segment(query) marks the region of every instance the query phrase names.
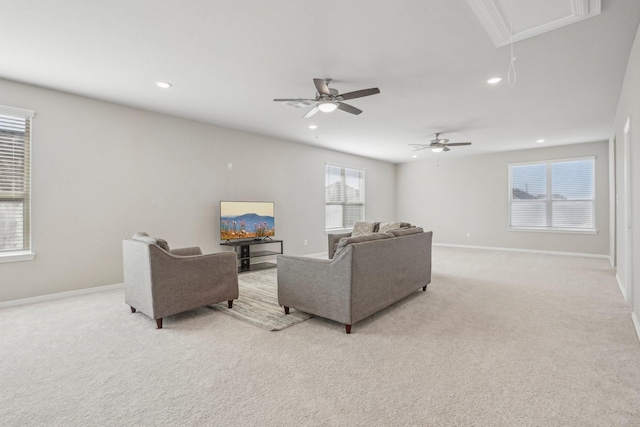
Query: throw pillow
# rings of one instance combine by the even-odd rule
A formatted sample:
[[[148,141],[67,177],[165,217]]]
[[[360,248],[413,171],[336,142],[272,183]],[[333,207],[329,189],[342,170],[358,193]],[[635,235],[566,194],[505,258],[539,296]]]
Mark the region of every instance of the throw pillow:
[[[156,245],[168,252],[170,252],[170,249],[168,244],[166,240],[160,238],[156,238]]]
[[[353,232],[352,230],[351,237],[356,237],[366,235],[373,233],[374,224],[371,222],[361,221],[359,221],[354,224]]]
[[[380,224],[379,231],[381,233],[385,233],[389,231],[399,229],[401,226],[401,222],[384,222]]]
[[[333,258],[334,258],[344,249],[347,244],[347,239],[348,241],[349,237],[344,237],[340,239],[336,247],[336,249]]]

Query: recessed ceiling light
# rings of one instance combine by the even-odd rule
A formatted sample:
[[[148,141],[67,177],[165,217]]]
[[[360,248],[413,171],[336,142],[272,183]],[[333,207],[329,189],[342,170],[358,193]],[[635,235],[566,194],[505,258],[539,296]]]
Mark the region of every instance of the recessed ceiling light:
[[[504,79],[501,77],[494,77],[487,80],[485,81],[489,84],[496,84],[502,81]]]
[[[538,143],[543,143],[546,141],[543,139],[539,139],[535,141]]]
[[[412,155],[412,158],[417,158],[418,156],[419,155],[416,154]]]
[[[161,81],[156,81],[155,84],[159,87],[165,89],[169,88],[173,85],[172,84],[167,82]]]
[[[319,126],[315,125],[309,125],[309,127],[308,125],[309,129],[315,129]]]

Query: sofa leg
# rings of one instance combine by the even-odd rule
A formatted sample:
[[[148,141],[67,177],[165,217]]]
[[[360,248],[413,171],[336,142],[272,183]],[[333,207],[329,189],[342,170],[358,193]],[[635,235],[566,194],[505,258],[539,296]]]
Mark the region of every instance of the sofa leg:
[[[162,323],[163,319],[161,318],[157,319],[156,318],[157,329],[162,329]]]
[[[289,313],[289,307],[285,306],[283,306],[284,308],[285,315],[288,315]]]
[[[132,313],[136,313],[136,309],[134,307],[130,306],[131,312]]]
[[[346,334],[350,334],[351,333],[351,329],[352,325],[348,324],[345,324],[345,326]]]
[[[427,287],[426,284],[423,288],[423,291],[427,292],[426,291]]]
[[[231,309],[233,305],[233,300],[228,300],[228,308]]]

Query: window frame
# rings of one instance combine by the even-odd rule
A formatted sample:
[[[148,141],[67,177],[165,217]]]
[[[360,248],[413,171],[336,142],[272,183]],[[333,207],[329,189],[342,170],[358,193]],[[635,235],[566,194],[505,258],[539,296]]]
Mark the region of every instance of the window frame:
[[[347,207],[361,206],[361,217],[359,221],[365,220],[366,201],[365,197],[366,179],[366,172],[364,168],[330,162],[325,162],[324,174],[325,180],[325,232],[334,232],[344,230],[351,230],[354,225],[345,225],[345,219],[349,216],[345,214]],[[343,197],[341,202],[336,202],[327,200],[327,183],[329,168],[339,168],[341,173],[341,180],[342,188],[341,193]],[[359,200],[355,201],[345,200],[347,195],[346,186],[346,170],[357,171],[359,175]],[[342,224],[337,227],[327,227],[327,215],[326,210],[327,206],[342,206]]]
[[[584,156],[581,157],[547,160],[513,163],[509,163],[507,168],[508,178],[508,231],[525,232],[552,233],[585,234],[597,234],[596,202],[597,198],[596,191],[596,156]],[[556,163],[564,163],[590,160],[592,169],[591,184],[592,198],[588,199],[570,200],[573,202],[590,202],[592,206],[591,212],[592,228],[587,229],[564,227],[553,227],[553,209],[554,202],[566,203],[566,201],[558,200],[554,200],[552,191],[548,191],[553,188],[553,180],[552,165]],[[544,202],[547,214],[546,223],[551,225],[544,227],[522,226],[514,226],[512,225],[513,181],[512,167],[528,165],[544,165],[547,170],[546,195],[545,199],[540,202]]]
[[[0,251],[0,263],[32,260],[35,256],[32,245],[32,236],[31,199],[32,194],[31,183],[31,156],[33,133],[33,120],[35,116],[35,111],[0,105],[0,114],[10,119],[7,122],[12,119],[19,121],[24,119],[25,125],[25,131],[23,139],[23,148],[22,187],[20,191],[0,191],[0,200],[11,201],[22,201],[23,207],[22,212],[23,234],[22,248],[14,250],[4,250]]]

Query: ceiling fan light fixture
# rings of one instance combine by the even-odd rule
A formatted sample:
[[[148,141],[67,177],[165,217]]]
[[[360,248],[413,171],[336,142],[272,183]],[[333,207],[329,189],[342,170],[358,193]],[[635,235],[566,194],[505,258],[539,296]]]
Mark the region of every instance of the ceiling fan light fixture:
[[[436,153],[441,152],[443,151],[443,147],[434,147],[430,149],[432,150],[431,151]]]
[[[327,113],[332,112],[338,108],[338,104],[336,102],[330,101],[323,101],[317,104],[317,108],[322,112]]]

